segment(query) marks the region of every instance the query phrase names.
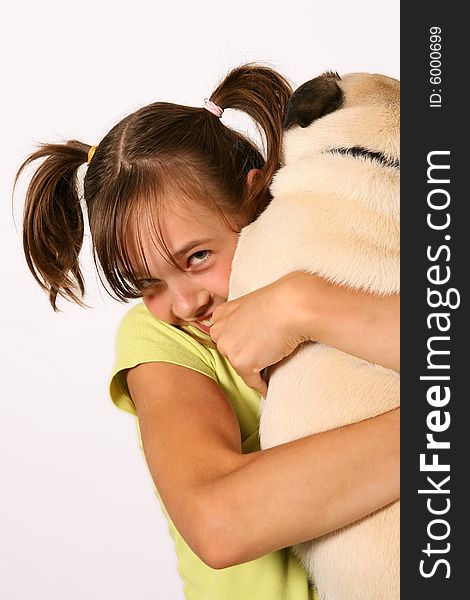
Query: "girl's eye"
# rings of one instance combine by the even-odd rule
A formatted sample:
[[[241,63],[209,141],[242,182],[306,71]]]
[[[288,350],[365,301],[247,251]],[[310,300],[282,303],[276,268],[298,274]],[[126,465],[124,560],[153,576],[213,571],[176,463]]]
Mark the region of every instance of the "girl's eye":
[[[193,254],[189,257],[188,262],[190,266],[198,266],[204,263],[210,257],[211,253],[211,251],[207,250],[202,250]]]

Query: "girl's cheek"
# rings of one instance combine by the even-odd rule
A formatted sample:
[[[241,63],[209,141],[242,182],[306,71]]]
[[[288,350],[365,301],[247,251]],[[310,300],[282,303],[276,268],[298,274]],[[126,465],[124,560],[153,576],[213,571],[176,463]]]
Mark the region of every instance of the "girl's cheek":
[[[142,299],[146,307],[152,315],[161,320],[166,320],[167,315],[164,314],[164,311],[160,301],[157,300],[156,295],[151,294],[142,297]]]
[[[221,295],[227,299],[229,294],[229,288],[231,272],[231,263],[228,263],[225,268],[225,270],[222,277],[222,291]]]
[[[143,302],[148,310],[153,314],[152,308],[152,304],[151,297],[149,296],[143,296],[142,298]]]

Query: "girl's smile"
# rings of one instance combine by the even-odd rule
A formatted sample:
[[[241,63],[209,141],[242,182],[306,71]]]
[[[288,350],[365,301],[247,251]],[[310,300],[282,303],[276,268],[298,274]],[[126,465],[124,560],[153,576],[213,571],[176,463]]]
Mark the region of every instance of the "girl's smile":
[[[209,335],[211,316],[216,307],[227,301],[231,266],[239,234],[228,227],[221,217],[207,207],[199,206],[188,215],[188,209],[182,206],[165,212],[159,219],[159,236],[164,242],[169,254],[179,268],[172,264],[162,249],[161,245],[151,227],[141,226],[138,237],[134,229],[131,235],[129,251],[135,270],[143,275],[139,280],[144,303],[150,312],[157,318],[173,325],[183,325],[192,324],[205,333]]]

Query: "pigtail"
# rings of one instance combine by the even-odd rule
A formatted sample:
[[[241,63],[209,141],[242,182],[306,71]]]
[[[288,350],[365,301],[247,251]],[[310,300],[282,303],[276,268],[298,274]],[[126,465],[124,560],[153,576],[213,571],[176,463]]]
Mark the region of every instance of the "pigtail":
[[[250,219],[254,219],[265,207],[261,204],[263,199],[269,198],[269,187],[273,177],[280,165],[282,152],[283,122],[288,102],[292,92],[292,88],[288,81],[271,68],[254,64],[247,64],[231,71],[212,94],[210,100],[222,108],[231,108],[243,111],[251,117],[264,134],[266,146],[266,160],[261,172],[247,192],[244,202],[245,208]]]
[[[84,282],[79,263],[79,254],[82,246],[84,233],[84,222],[78,189],[77,174],[78,168],[86,161],[90,146],[77,141],[70,141],[65,144],[44,144],[34,153],[26,159],[19,169],[15,179],[15,186],[24,168],[37,159],[44,159],[31,178],[26,195],[23,223],[23,244],[24,252],[29,269],[38,283],[49,295],[49,299],[53,309],[57,311],[56,300],[58,295],[83,306]]]

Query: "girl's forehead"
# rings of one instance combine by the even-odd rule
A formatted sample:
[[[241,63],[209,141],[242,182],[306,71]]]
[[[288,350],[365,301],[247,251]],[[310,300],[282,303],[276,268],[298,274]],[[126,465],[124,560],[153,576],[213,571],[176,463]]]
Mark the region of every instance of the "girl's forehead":
[[[191,206],[187,206],[186,203],[173,203],[172,205],[161,208],[157,211],[151,210],[141,217],[137,216],[134,220],[134,227],[138,229],[142,238],[150,236],[157,232],[163,237],[169,246],[173,245],[173,241],[186,236],[205,235],[209,232],[214,235],[224,235],[229,228],[229,225],[219,212],[206,206],[195,203]]]

